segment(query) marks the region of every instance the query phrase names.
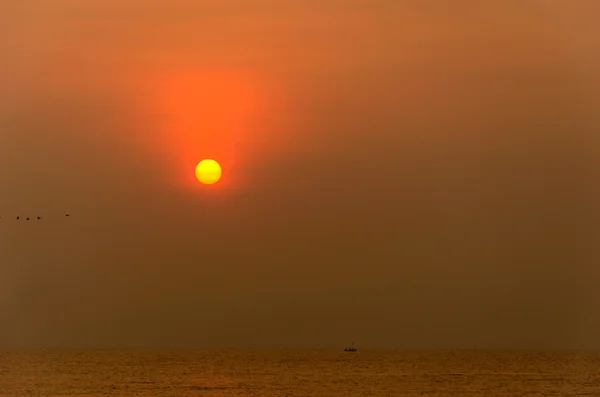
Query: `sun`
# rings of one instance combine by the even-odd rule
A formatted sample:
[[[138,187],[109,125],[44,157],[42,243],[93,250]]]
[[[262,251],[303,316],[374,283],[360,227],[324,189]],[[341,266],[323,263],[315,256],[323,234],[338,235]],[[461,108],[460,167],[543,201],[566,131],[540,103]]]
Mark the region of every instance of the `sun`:
[[[200,162],[196,167],[195,173],[197,178],[201,183],[206,184],[213,184],[217,182],[221,179],[222,174],[222,170],[220,164],[216,161],[212,159],[205,159]]]

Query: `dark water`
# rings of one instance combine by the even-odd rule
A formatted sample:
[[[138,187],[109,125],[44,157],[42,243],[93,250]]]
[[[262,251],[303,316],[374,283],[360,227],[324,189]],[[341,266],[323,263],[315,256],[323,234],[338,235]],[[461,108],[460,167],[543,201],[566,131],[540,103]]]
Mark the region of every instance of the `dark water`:
[[[167,396],[172,397],[195,396],[320,396],[600,396],[600,352],[590,351],[563,352],[519,351],[429,351],[365,350],[355,353],[327,350],[101,350],[14,350],[0,352],[0,396]]]

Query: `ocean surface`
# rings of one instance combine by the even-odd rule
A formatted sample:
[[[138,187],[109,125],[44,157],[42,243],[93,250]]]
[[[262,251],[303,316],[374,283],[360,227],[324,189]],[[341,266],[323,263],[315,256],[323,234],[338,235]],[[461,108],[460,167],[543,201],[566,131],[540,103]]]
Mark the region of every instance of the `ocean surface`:
[[[364,350],[354,353],[330,350],[140,350],[0,350],[0,396],[158,396],[173,397],[196,396],[281,396],[493,396],[600,396],[600,351],[479,351],[443,350],[423,351],[389,350]]]

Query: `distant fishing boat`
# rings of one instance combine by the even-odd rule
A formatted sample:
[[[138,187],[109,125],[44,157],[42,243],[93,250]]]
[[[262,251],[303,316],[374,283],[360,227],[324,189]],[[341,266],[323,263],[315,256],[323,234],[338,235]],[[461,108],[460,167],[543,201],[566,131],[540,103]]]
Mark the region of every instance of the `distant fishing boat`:
[[[353,341],[350,347],[347,347],[343,350],[346,352],[356,352],[358,350],[355,346]]]

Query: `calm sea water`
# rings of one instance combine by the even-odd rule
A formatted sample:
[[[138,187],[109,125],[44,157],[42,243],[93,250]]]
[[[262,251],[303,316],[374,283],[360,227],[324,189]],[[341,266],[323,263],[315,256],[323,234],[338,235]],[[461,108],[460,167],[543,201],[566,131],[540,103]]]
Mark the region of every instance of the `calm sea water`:
[[[600,396],[600,352],[470,351],[426,351],[366,350],[355,353],[327,350],[241,350],[221,351],[199,350],[14,350],[0,352],[0,396],[163,396],[167,397],[202,396],[316,396],[559,396]]]

